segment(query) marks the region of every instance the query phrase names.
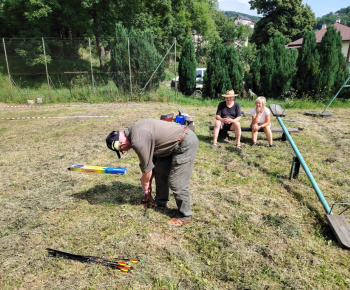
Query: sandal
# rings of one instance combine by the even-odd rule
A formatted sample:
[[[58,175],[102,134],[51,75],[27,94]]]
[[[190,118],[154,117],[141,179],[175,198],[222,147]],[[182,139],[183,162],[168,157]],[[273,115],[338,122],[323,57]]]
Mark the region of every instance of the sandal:
[[[217,147],[217,143],[213,143],[212,145],[213,147]]]
[[[236,148],[241,149],[242,148],[241,144],[236,144]]]
[[[166,223],[171,226],[180,227],[190,222],[191,220],[191,218],[189,218],[185,220],[184,220],[177,218],[173,218]]]

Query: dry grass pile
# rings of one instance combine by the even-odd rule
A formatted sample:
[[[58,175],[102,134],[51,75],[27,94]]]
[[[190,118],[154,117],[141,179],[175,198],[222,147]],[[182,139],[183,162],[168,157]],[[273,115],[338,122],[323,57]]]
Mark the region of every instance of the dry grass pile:
[[[211,148],[212,137],[207,127],[213,124],[216,107],[187,107],[174,104],[136,103],[113,106],[108,105],[1,109],[1,117],[114,115],[114,118],[74,118],[0,121],[0,170],[1,174],[0,213],[0,285],[1,289],[175,289],[235,289],[288,288],[345,289],[350,287],[350,266],[349,251],[341,248],[325,220],[323,207],[302,168],[298,179],[288,180],[294,153],[289,143],[281,141],[281,135],[274,136],[275,150],[269,149],[265,136],[259,135],[257,147],[250,147],[250,133],[242,133],[242,150],[236,149],[234,138],[228,142],[221,142],[218,148]],[[174,215],[176,207],[172,196],[169,211],[143,209],[140,203],[142,196],[139,180],[140,174],[136,153],[129,151],[119,160],[105,145],[105,138],[111,130],[125,128],[140,118],[159,118],[161,114],[176,113],[179,108],[195,117],[195,126],[200,145],[191,182],[193,221],[182,228],[169,228],[165,222]],[[293,138],[329,204],[341,201],[350,201],[350,169],[349,165],[350,121],[348,109],[336,109],[330,119],[306,117],[301,110],[288,110],[285,124],[289,127],[303,127],[301,134],[294,134]],[[145,261],[138,264],[134,274],[127,274],[98,265],[82,263],[49,257],[45,251],[46,247],[84,255],[115,257],[121,256],[140,257]],[[66,169],[73,164],[125,167],[129,172],[123,176],[71,172]],[[242,126],[250,126],[250,117],[243,117]],[[273,127],[279,127],[278,122],[273,120]]]

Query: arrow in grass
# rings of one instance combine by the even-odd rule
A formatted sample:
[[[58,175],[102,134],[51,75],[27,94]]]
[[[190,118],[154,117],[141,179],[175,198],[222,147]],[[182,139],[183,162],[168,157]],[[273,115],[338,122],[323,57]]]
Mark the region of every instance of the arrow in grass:
[[[88,263],[92,263],[99,264],[109,267],[117,269],[123,272],[132,273],[132,270],[136,269],[134,268],[136,267],[128,265],[125,261],[129,261],[133,263],[136,263],[142,260],[137,259],[131,259],[121,258],[118,260],[123,260],[121,261],[116,260],[118,259],[111,258],[104,258],[92,256],[77,255],[48,248],[45,250],[47,250],[49,255],[55,257],[62,257],[68,259],[84,262]]]

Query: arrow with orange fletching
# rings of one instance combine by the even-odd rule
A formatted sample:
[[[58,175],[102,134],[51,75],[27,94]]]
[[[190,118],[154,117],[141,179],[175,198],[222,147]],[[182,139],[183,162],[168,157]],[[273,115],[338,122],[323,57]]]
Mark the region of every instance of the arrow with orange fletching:
[[[128,264],[127,262],[129,261],[132,263],[136,263],[142,260],[138,259],[120,258],[119,259],[102,257],[78,255],[47,248],[48,254],[53,257],[61,257],[82,262],[99,264],[116,269],[120,270],[120,271],[128,273],[132,273],[135,268],[135,267]]]

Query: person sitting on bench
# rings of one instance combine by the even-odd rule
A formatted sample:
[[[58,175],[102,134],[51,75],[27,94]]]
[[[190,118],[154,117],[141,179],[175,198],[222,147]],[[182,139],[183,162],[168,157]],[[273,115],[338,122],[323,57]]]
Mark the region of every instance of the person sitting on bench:
[[[235,131],[236,143],[236,148],[241,148],[240,137],[241,139],[241,128],[240,124],[241,116],[241,108],[238,102],[234,102],[235,97],[239,94],[235,94],[234,90],[227,90],[226,94],[222,95],[225,99],[225,101],[219,103],[216,114],[216,118],[213,135],[213,146],[217,146],[217,140],[220,130],[228,131],[229,130]]]
[[[266,135],[269,145],[270,148],[274,148],[271,127],[271,116],[270,111],[269,109],[265,107],[266,103],[266,101],[265,97],[258,97],[255,102],[256,107],[253,109],[251,113],[252,117],[251,130],[252,128],[252,145],[250,146],[255,146],[257,141],[258,133],[259,130],[263,129]]]

